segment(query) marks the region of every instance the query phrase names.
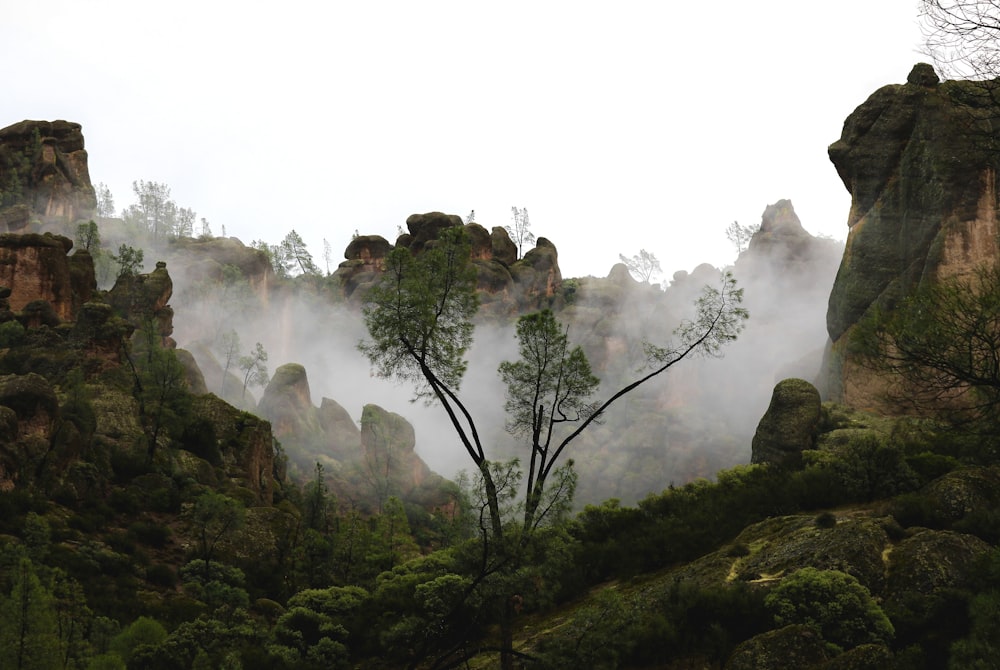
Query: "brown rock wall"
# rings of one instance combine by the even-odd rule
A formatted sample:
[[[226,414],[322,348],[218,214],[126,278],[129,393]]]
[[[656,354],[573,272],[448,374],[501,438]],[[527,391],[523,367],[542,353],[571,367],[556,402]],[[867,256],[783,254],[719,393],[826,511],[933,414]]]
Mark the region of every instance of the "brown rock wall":
[[[34,301],[43,300],[51,304],[58,317],[63,320],[74,320],[74,294],[70,266],[66,255],[73,243],[67,238],[50,234],[40,235],[33,234],[25,235],[1,234],[0,239],[0,286],[8,286],[11,290],[9,301],[11,310],[18,311]]]

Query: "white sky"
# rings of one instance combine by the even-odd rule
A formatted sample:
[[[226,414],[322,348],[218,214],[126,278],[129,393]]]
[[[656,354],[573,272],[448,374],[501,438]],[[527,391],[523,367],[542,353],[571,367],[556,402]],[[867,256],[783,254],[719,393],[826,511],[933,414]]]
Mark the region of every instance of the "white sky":
[[[131,183],[138,178],[168,183],[175,201],[209,219],[214,233],[277,243],[292,227],[302,234],[322,267],[322,239],[330,240],[336,265],[354,230],[393,239],[410,213],[439,210],[464,216],[472,209],[483,226],[509,225],[512,206],[528,208],[533,232],[556,243],[564,276],[605,275],[621,253],[631,256],[643,247],[657,255],[667,275],[706,262],[724,266],[735,255],[723,232],[728,223],[757,224],[766,205],[788,197],[808,230],[844,239],[850,200],[826,154],[848,114],[883,84],[903,83],[912,65],[921,60],[917,0],[649,2],[463,1],[229,1],[0,0],[0,127],[26,119],[66,119],[83,124],[93,181],[109,184],[119,210],[132,202]]]

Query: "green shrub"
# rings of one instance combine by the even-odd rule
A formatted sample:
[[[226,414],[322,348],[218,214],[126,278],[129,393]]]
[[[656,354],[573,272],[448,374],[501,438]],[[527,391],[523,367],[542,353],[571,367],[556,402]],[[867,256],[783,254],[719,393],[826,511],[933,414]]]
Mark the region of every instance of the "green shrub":
[[[725,553],[727,557],[737,558],[747,556],[751,553],[750,547],[743,543],[734,543],[728,547]]]
[[[157,645],[163,642],[167,637],[167,630],[157,621],[148,617],[139,617],[111,641],[111,650],[121,658],[128,662],[137,648],[144,645]]]
[[[906,463],[920,478],[923,483],[929,482],[959,467],[960,463],[955,457],[929,452],[923,452],[906,458]]]
[[[25,337],[25,329],[17,320],[12,320],[0,324],[0,348],[7,348],[17,346],[23,342]]]
[[[895,497],[890,507],[890,513],[902,527],[907,528],[914,526],[918,526],[936,529],[944,529],[950,525],[950,521],[940,508],[928,498],[918,493],[909,493]]]
[[[888,618],[865,587],[854,576],[838,571],[810,568],[802,568],[784,579],[765,599],[765,605],[773,614],[777,625],[803,624],[816,628],[825,640],[847,649],[866,643],[887,643],[894,637],[894,629]]]
[[[178,582],[177,576],[172,567],[166,564],[157,563],[148,567],[146,571],[146,580],[155,585],[167,588],[173,588]]]
[[[169,540],[172,534],[169,527],[155,522],[138,521],[129,525],[128,532],[128,536],[133,539],[146,545],[158,548],[164,547]]]
[[[816,525],[821,528],[834,528],[837,524],[837,519],[836,515],[828,511],[824,511],[817,516],[814,521]]]

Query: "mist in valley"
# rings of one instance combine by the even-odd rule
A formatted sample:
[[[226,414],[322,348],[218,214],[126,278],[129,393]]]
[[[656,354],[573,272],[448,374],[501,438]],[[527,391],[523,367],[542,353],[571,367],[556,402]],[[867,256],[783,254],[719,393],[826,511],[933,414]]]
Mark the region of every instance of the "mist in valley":
[[[575,505],[595,504],[612,497],[629,504],[657,492],[750,460],[751,439],[776,382],[791,375],[816,381],[827,341],[825,322],[828,296],[842,252],[842,243],[812,237],[802,229],[789,204],[778,203],[765,212],[762,229],[732,267],[751,317],[738,340],[723,349],[723,358],[688,359],[616,402],[563,456],[573,459],[580,478]],[[174,340],[195,355],[211,392],[221,393],[221,335],[238,332],[243,355],[260,342],[267,351],[270,374],[288,362],[306,367],[312,406],[327,398],[337,402],[358,424],[364,405],[372,403],[403,416],[415,427],[417,453],[434,472],[450,478],[472,466],[442,407],[413,402],[413,386],[377,378],[356,346],[366,335],[359,306],[344,300],[322,279],[289,290],[287,283],[251,287],[235,282],[226,289],[207,290],[193,272],[174,272]],[[705,265],[677,272],[659,286],[634,281],[621,264],[602,277],[563,278],[563,299],[554,304],[557,318],[567,326],[571,342],[582,346],[602,383],[593,400],[605,399],[642,373],[644,341],[664,347],[682,319],[693,315],[693,305],[705,285],[719,286],[720,269]],[[504,389],[496,372],[499,362],[517,357],[513,318],[480,318],[460,394],[494,459],[528,455],[504,430]],[[243,373],[232,369],[225,396],[237,405],[242,395]],[[253,412],[264,390],[251,386],[244,407]],[[291,460],[296,461],[295,444],[283,445]],[[301,472],[309,472],[309,463],[300,461]]]

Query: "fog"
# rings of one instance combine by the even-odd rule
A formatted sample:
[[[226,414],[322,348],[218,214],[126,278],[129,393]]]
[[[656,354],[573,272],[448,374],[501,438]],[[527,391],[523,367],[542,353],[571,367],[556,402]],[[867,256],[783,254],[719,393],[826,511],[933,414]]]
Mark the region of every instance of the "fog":
[[[614,496],[627,504],[654,493],[750,460],[752,435],[769,402],[774,383],[790,375],[816,380],[826,340],[825,321],[827,301],[842,251],[842,243],[811,237],[799,226],[789,203],[780,222],[769,221],[731,268],[740,283],[750,318],[738,340],[724,349],[723,359],[687,359],[611,406],[601,425],[593,426],[568,451],[580,476],[577,505],[596,503]],[[472,465],[441,407],[412,402],[414,388],[376,377],[356,345],[366,335],[358,306],[334,299],[327,288],[291,291],[278,287],[251,297],[218,299],[218,293],[199,290],[198,285],[174,274],[174,337],[180,347],[193,350],[204,370],[213,364],[205,359],[221,331],[237,330],[245,354],[259,341],[268,351],[270,372],[289,362],[305,366],[314,407],[325,397],[338,402],[357,422],[365,404],[372,403],[404,416],[415,428],[417,453],[435,471],[449,478]],[[576,288],[557,310],[557,317],[569,327],[570,340],[583,346],[602,384],[593,399],[602,401],[641,373],[643,341],[663,346],[681,319],[692,314],[693,303],[706,284],[718,286],[720,269],[703,264],[690,273],[681,271],[655,286],[635,282],[620,265],[604,277],[564,278],[564,285]],[[504,432],[504,390],[496,373],[499,362],[516,357],[513,321],[478,323],[460,396],[476,420],[483,441],[495,459],[528,454]],[[250,389],[258,399],[263,389]],[[293,458],[294,446],[284,445]]]

